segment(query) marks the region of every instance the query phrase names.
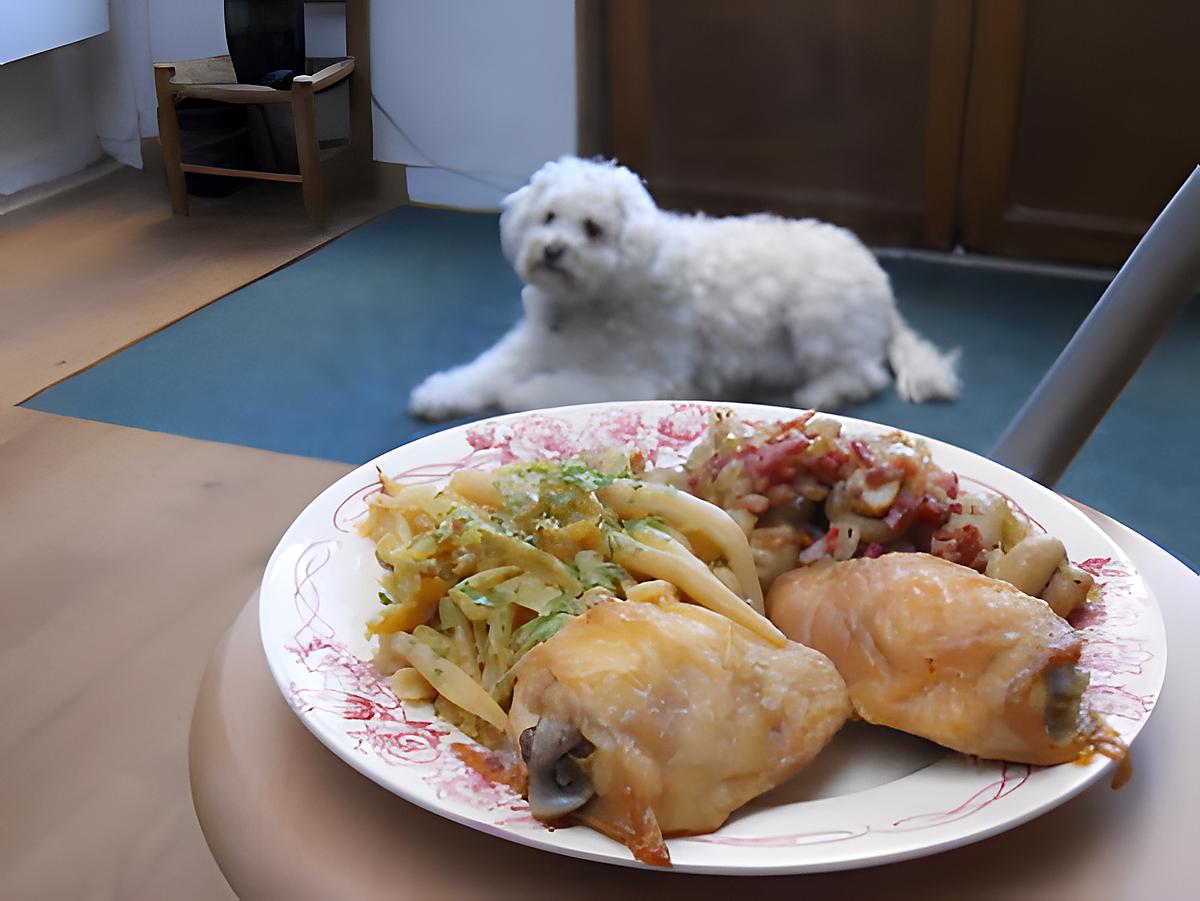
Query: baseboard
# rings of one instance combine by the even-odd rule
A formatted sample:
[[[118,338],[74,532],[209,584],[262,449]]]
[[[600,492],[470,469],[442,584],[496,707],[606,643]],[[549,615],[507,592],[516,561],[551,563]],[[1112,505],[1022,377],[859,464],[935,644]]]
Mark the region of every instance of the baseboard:
[[[122,164],[108,157],[103,158],[80,171],[45,183],[29,187],[10,195],[0,197],[0,216],[32,204],[36,203],[83,185],[123,168]]]
[[[950,252],[898,247],[871,247],[873,254],[884,259],[910,259],[928,261],[971,268],[984,268],[1007,271],[1109,282],[1117,274],[1115,270],[1065,263],[1061,264],[1023,259],[999,257],[966,252],[959,248]]]

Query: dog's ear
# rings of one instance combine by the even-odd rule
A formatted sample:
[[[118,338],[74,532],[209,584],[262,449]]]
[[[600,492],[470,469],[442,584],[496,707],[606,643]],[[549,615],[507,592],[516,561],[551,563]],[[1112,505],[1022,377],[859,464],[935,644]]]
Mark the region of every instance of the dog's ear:
[[[619,240],[622,265],[633,271],[644,271],[651,265],[658,251],[662,237],[660,212],[640,176],[623,166],[616,166],[615,171],[622,222],[619,232]]]
[[[514,263],[524,229],[525,209],[534,189],[531,185],[527,185],[504,197],[501,203],[500,229],[502,251],[510,263]]]
[[[502,215],[514,210],[527,198],[531,191],[531,185],[525,185],[503,198],[501,202],[501,209]]]
[[[618,165],[613,161],[612,166],[623,215],[627,220],[655,213],[658,209],[648,190],[645,181],[636,173],[624,166]]]

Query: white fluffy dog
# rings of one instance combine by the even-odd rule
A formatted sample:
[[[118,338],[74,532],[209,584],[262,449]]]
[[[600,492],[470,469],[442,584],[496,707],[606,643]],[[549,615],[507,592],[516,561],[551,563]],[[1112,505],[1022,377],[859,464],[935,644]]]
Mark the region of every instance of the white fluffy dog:
[[[887,275],[851,231],[814,220],[790,220],[768,215],[727,218],[675,214],[658,209],[636,174],[615,164],[568,157],[544,165],[527,185],[505,199],[500,222],[502,249],[523,281],[524,316],[506,336],[472,362],[430,376],[411,394],[411,412],[434,420],[497,408],[512,411],[595,401],[655,399],[727,399],[754,388],[787,388],[798,407],[830,409],[866,399],[887,386],[889,363],[903,400],[954,399],[959,388],[954,355],[945,355],[907,326],[899,315]]]

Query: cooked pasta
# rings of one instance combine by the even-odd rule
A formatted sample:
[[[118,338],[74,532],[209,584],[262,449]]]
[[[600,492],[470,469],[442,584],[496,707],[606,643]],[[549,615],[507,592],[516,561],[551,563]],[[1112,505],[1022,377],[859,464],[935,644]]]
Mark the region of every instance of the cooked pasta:
[[[580,461],[509,464],[491,472],[461,471],[445,487],[400,484],[380,473],[381,490],[369,499],[369,515],[359,531],[373,541],[382,568],[379,612],[367,623],[367,633],[377,641],[375,664],[411,700],[435,695],[439,711],[470,734],[491,744],[504,732],[517,664],[529,650],[553,636],[570,620],[601,602],[685,599],[729,618],[779,647],[787,640],[762,614],[762,594],[745,534],[721,508],[670,487],[638,480],[627,470],[613,476]]]
[[[764,613],[762,590],[756,572],[753,556],[744,534],[735,521],[714,505],[694,496],[668,486],[622,479],[597,490],[597,497],[625,520],[659,516],[678,524],[685,535],[707,536],[714,542],[741,586],[747,591],[749,601],[757,612]]]

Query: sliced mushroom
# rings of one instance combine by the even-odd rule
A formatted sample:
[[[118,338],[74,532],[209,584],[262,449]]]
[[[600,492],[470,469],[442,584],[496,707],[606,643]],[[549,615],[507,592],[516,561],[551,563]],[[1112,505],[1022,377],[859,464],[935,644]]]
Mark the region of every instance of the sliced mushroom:
[[[882,544],[899,537],[904,528],[899,522],[890,525],[882,518],[862,515],[854,510],[848,493],[842,483],[834,487],[824,506],[826,516],[831,523],[836,522],[841,528],[854,528],[863,543],[877,542]]]
[[[528,767],[529,777],[528,799],[531,814],[539,820],[557,820],[580,808],[592,798],[594,790],[591,780],[579,762],[590,756],[594,748],[575,726],[555,719],[543,718],[538,724],[523,731],[519,738],[520,752]]]
[[[898,478],[873,487],[866,482],[866,470],[861,469],[854,472],[846,483],[850,508],[861,515],[878,518],[883,516],[896,500],[902,483]]]
[[[1064,664],[1047,670],[1044,677],[1045,700],[1044,715],[1047,733],[1053,743],[1063,744],[1068,742],[1079,732],[1082,696],[1090,681],[1088,673],[1079,671],[1074,664]]]
[[[1008,582],[1027,595],[1038,597],[1046,587],[1059,566],[1066,558],[1065,547],[1060,540],[1047,534],[1034,534],[1022,540],[1000,559],[989,565],[987,575]]]
[[[1063,563],[1051,578],[1041,596],[1059,616],[1066,618],[1073,610],[1087,601],[1088,595],[1094,584],[1094,580],[1091,575],[1068,563]]]

